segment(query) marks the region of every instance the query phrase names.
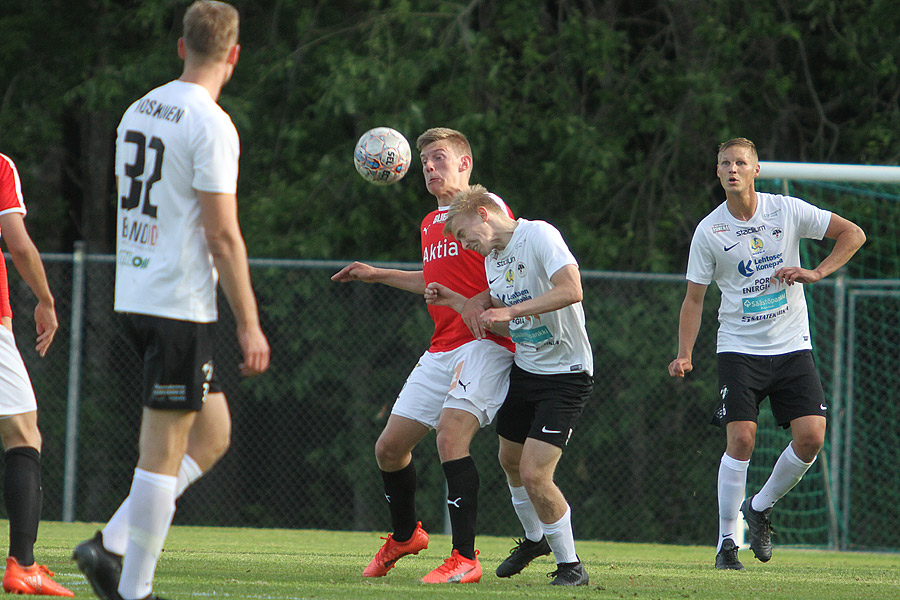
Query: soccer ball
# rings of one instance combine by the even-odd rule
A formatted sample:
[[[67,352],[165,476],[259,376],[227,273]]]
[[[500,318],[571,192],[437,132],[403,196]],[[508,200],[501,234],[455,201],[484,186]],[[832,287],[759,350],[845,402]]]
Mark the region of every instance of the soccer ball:
[[[366,181],[378,185],[392,184],[403,178],[409,169],[411,162],[411,151],[409,143],[401,133],[389,127],[375,127],[362,135],[356,145],[354,153],[354,161],[357,171]]]

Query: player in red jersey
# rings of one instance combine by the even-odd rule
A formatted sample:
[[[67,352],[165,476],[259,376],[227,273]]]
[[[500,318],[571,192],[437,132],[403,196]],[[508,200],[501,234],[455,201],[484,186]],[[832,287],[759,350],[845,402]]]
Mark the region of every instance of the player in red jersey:
[[[42,499],[41,478],[41,454],[42,439],[37,422],[37,406],[32,386],[12,332],[12,315],[5,262],[0,253],[0,395],[0,436],[5,452],[3,483],[4,500],[9,520],[9,553],[1,586],[8,593],[73,597],[74,593],[53,581],[47,566],[36,564],[33,551],[40,519]],[[29,235],[24,223],[25,210],[18,173],[12,160],[0,153],[0,230],[17,270],[39,301],[34,312],[37,335],[36,349],[43,358],[52,342],[58,327],[54,298],[51,293],[40,256]]]
[[[393,532],[362,574],[370,578],[386,575],[399,558],[427,548],[428,536],[415,514],[416,474],[411,451],[430,430],[435,428],[437,447],[447,481],[453,547],[450,557],[423,578],[424,583],[479,582],[482,572],[475,548],[475,526],[479,477],[468,447],[475,433],[492,421],[506,395],[514,348],[510,339],[496,336],[479,328],[476,317],[490,304],[483,257],[474,251],[463,249],[456,240],[443,234],[447,210],[454,195],[468,187],[473,164],[471,148],[463,133],[448,128],[431,128],[417,139],[427,189],[437,200],[437,209],[425,216],[420,227],[424,266],[418,271],[379,268],[355,261],[332,276],[333,281],[381,283],[423,295],[427,284],[437,282],[457,290],[472,298],[461,315],[449,307],[427,306],[435,325],[430,345],[409,376],[394,405],[390,417],[374,448],[389,506]],[[482,334],[476,340],[467,323]],[[502,199],[493,197],[512,216]]]

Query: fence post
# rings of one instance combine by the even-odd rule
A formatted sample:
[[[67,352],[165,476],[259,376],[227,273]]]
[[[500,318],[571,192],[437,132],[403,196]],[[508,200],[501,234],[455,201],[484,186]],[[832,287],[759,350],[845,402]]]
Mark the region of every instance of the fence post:
[[[834,296],[835,310],[833,338],[832,389],[829,405],[831,413],[831,437],[830,466],[824,473],[825,477],[830,480],[830,490],[826,489],[829,500],[829,546],[835,550],[840,550],[840,533],[838,527],[837,515],[843,507],[841,501],[843,497],[842,486],[850,483],[841,479],[843,427],[849,425],[844,422],[844,409],[842,396],[844,385],[845,344],[846,328],[847,278],[842,268],[836,275]]]
[[[84,241],[76,241],[74,245],[72,271],[72,293],[70,325],[69,364],[67,395],[67,404],[62,516],[64,522],[73,522],[75,514],[77,471],[79,395],[81,382],[84,303],[85,247]]]

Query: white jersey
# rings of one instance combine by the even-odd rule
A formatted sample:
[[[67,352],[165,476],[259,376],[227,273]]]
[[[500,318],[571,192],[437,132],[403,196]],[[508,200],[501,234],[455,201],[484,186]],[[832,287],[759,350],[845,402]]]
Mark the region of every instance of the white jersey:
[[[493,251],[485,258],[485,268],[492,297],[497,298],[504,306],[511,306],[541,295],[553,288],[550,277],[563,267],[578,264],[558,230],[547,222],[520,219],[509,243],[503,251]],[[513,319],[509,324],[511,338],[516,344],[515,363],[524,370],[536,374],[553,374],[579,372],[593,373],[593,356],[586,330],[583,303],[579,302],[552,312]]]
[[[197,322],[214,322],[217,318],[216,292],[217,276],[205,237],[196,191],[236,194],[238,172],[239,138],[231,119],[216,103],[205,88],[193,83],[173,81],[151,91],[127,109],[118,127],[116,149],[116,171],[118,190],[115,310]]]
[[[799,243],[801,238],[822,239],[830,223],[831,212],[820,209],[798,198],[757,192],[758,205],[754,216],[746,222],[735,219],[724,202],[700,222],[695,231],[691,244],[686,278],[694,283],[707,285],[714,280],[721,291],[717,352],[734,352],[757,355],[775,355],[811,348],[807,308],[802,284],[787,285],[770,279],[778,268],[800,266]]]

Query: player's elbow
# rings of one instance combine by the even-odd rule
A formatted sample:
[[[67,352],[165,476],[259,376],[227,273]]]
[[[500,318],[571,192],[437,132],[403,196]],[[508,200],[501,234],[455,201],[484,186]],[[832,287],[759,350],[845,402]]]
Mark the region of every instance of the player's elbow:
[[[856,243],[857,248],[861,247],[866,241],[867,237],[863,229],[854,223],[853,233],[853,237]]]
[[[209,250],[214,258],[218,258],[227,257],[233,255],[240,242],[240,238],[228,230],[212,231],[207,231],[206,235],[206,239]]]

